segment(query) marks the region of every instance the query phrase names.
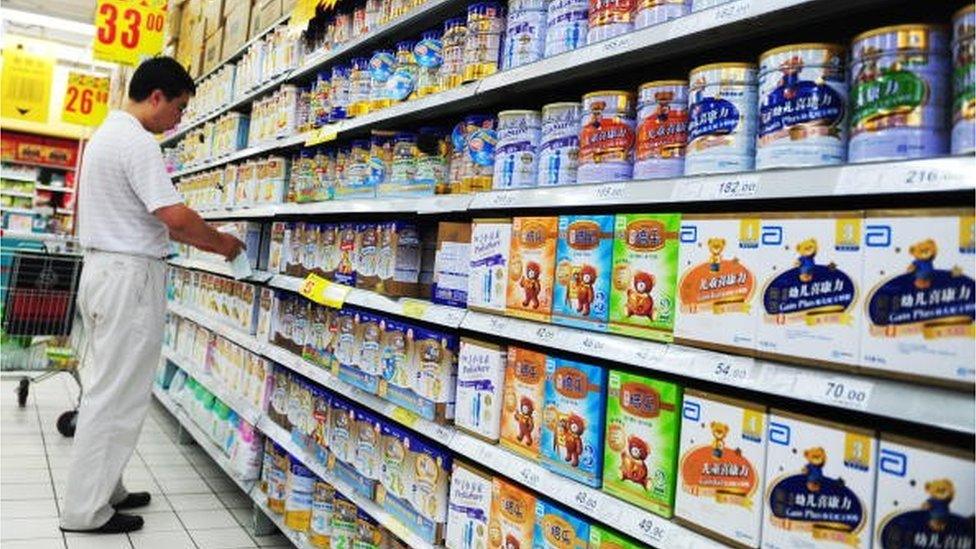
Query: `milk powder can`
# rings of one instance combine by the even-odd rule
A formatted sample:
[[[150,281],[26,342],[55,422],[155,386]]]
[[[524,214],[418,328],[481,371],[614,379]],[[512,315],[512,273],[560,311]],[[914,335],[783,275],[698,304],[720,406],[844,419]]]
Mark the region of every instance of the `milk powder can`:
[[[577,181],[579,154],[579,128],[582,105],[576,102],[560,102],[545,105],[542,109],[542,131],[538,156],[537,182],[539,186],[575,185]]]
[[[505,10],[498,2],[479,2],[468,7],[467,14],[467,24],[468,34],[464,51],[464,73],[463,77],[465,82],[481,79],[497,72],[503,34],[505,30]]]
[[[635,28],[640,29],[659,24],[684,16],[691,12],[691,0],[637,0],[635,16]]]
[[[638,94],[638,121],[633,179],[637,180],[676,177],[683,175],[685,150],[687,139],[688,113],[687,107],[688,82],[680,80],[651,81],[640,86]]]
[[[590,44],[629,32],[633,30],[635,5],[636,0],[589,0],[589,13],[587,43]]]
[[[511,110],[498,113],[497,132],[498,138],[494,161],[493,188],[498,189],[533,187],[537,183],[538,148],[541,137],[541,116],[538,111],[524,110]]]
[[[502,69],[509,69],[537,61],[543,58],[545,46],[546,10],[542,0],[518,0],[509,3],[509,7],[502,60]]]
[[[396,43],[396,67],[393,73],[386,82],[386,96],[394,102],[402,101],[412,98],[416,87],[419,66],[414,55],[415,42],[410,39]]]
[[[416,87],[417,98],[436,93],[441,90],[440,69],[443,64],[443,45],[440,31],[432,30],[423,33],[421,39],[414,47],[414,54],[418,69]]]
[[[375,111],[389,106],[394,102],[386,86],[388,81],[394,73],[397,63],[396,58],[391,50],[379,50],[374,52],[369,62],[370,90],[370,102],[369,111]]]
[[[546,7],[546,27],[544,57],[548,57],[579,48],[586,45],[588,22],[588,0],[550,0]]]
[[[477,115],[465,117],[465,152],[462,171],[462,192],[478,192],[491,190],[494,165],[494,157],[497,144],[497,134],[495,128],[495,118],[491,116]]]
[[[845,163],[847,154],[847,107],[848,89],[846,81],[845,50],[841,45],[809,43],[783,46],[767,51],[760,56],[759,77],[759,122],[756,155],[756,169],[829,165]]]
[[[349,65],[334,65],[331,70],[330,86],[331,86],[330,94],[331,106],[330,104],[329,118],[330,122],[334,122],[348,118],[349,96],[350,91],[349,84]]]
[[[756,65],[749,63],[717,63],[702,66],[692,70],[689,76],[689,107],[688,144],[686,149],[685,170],[686,175],[748,171],[754,169],[757,98]]]
[[[369,112],[371,101],[371,91],[370,60],[364,57],[357,57],[350,60],[349,83],[349,103],[347,111],[349,117],[356,117],[365,115]]]
[[[431,127],[421,127],[417,139],[417,152],[415,184],[418,188],[418,192],[425,194],[450,194],[450,182],[448,178],[448,151],[449,145],[443,129]]]
[[[445,21],[442,42],[442,65],[439,72],[440,85],[442,90],[452,89],[462,84],[464,75],[464,52],[469,32],[465,20],[461,18],[453,18]]]
[[[622,91],[599,91],[584,95],[579,137],[580,148],[579,153],[578,184],[599,183],[628,180],[632,178],[636,123],[633,93]]]
[[[928,157],[947,153],[949,149],[947,130],[948,74],[948,47],[946,30],[939,25],[909,24],[874,29],[855,37],[852,45],[850,73],[852,110],[849,161],[855,162]]]
[[[430,193],[423,193],[424,187],[419,188],[416,184],[417,166],[417,135],[409,132],[396,133],[392,153],[391,174],[389,180],[390,184],[385,194],[381,188],[377,194],[400,196],[419,194],[433,194],[433,186],[429,186]]]
[[[976,72],[976,6],[971,4],[956,12],[953,18],[953,41],[952,45],[953,65],[953,80],[952,143],[951,150],[953,154],[968,154],[976,150],[974,139],[976,132]]]

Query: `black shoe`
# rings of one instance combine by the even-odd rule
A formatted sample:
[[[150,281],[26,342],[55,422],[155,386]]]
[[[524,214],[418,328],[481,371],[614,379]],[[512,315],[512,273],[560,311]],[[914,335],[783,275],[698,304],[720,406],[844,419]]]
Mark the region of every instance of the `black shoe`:
[[[151,496],[149,492],[135,492],[133,493],[129,493],[126,498],[119,502],[112,505],[115,510],[125,510],[144,507],[150,504]]]
[[[98,528],[92,529],[68,529],[61,527],[61,531],[73,533],[110,534],[127,533],[139,530],[143,527],[144,521],[141,516],[133,515],[129,515],[116,512],[105,524]]]

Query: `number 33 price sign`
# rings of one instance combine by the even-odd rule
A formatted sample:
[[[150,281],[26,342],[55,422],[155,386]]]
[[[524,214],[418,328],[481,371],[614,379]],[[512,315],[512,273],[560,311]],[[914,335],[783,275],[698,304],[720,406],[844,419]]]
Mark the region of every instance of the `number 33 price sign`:
[[[97,4],[95,23],[97,30],[94,43],[94,57],[101,60],[129,65],[137,65],[142,59],[159,54],[163,50],[166,15],[165,4],[149,0],[99,0]]]
[[[88,126],[99,126],[108,113],[109,78],[74,72],[69,72],[61,117],[61,121]]]

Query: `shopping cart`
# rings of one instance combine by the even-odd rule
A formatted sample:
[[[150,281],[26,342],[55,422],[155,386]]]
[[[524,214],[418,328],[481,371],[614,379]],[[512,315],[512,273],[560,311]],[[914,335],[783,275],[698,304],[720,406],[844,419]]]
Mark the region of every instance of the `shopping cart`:
[[[84,323],[75,322],[77,289],[82,268],[82,256],[72,254],[57,254],[40,251],[17,250],[10,254],[9,263],[5,262],[3,303],[0,311],[3,341],[1,366],[3,370],[40,371],[41,375],[23,377],[17,387],[18,405],[25,406],[31,384],[38,383],[60,373],[68,373],[78,385],[78,399],[74,408],[60,415],[57,422],[58,431],[67,438],[74,435],[78,404],[81,400],[82,386],[78,370],[80,362],[75,350],[85,350]]]

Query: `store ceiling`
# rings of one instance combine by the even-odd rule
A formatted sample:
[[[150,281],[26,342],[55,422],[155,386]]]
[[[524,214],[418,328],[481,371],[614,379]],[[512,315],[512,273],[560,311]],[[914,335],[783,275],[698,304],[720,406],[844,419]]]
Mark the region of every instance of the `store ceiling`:
[[[3,7],[5,8],[40,14],[55,17],[91,24],[94,20],[96,0],[46,0],[42,2],[35,0],[3,0]]]

